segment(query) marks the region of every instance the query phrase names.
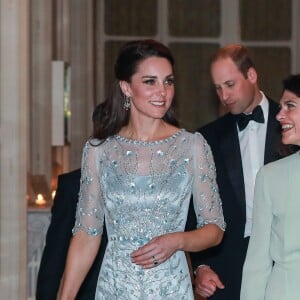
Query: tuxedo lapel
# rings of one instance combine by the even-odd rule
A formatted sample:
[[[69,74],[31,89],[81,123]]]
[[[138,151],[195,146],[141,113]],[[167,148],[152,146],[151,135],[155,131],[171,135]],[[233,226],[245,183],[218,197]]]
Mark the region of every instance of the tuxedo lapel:
[[[234,194],[237,201],[241,208],[244,215],[246,211],[245,188],[242,164],[238,134],[235,117],[230,114],[228,114],[219,128],[218,133],[218,137],[221,151],[228,175],[230,181],[232,185]],[[280,141],[279,124],[275,117],[278,112],[279,108],[277,103],[269,99],[269,111],[267,128],[265,148],[264,164],[268,163],[278,159],[278,150]]]
[[[266,164],[271,162],[279,158],[278,151],[281,138],[280,133],[280,127],[279,123],[276,119],[275,117],[279,110],[279,107],[277,103],[271,100],[269,100],[269,111],[267,129],[265,146],[265,150],[264,163]]]
[[[245,211],[245,194],[244,181],[241,156],[239,143],[238,136],[235,119],[233,115],[228,115],[228,120],[223,128],[219,137],[220,139],[220,146],[228,174],[228,176],[233,188],[233,192],[235,193],[235,197],[242,208],[243,211]]]

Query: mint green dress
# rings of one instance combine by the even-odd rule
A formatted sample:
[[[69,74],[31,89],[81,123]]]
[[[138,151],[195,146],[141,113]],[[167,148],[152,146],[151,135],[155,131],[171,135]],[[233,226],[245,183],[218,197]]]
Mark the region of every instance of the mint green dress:
[[[241,294],[240,300],[300,300],[300,187],[300,152],[265,166],[258,172],[255,189],[253,219],[253,227],[243,271]]]

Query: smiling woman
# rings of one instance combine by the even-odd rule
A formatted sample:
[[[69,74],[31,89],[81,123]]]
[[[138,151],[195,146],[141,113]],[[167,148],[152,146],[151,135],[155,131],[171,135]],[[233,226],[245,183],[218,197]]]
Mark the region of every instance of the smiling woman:
[[[161,120],[169,109],[172,103],[174,95],[174,78],[172,66],[166,58],[158,57],[149,57],[140,63],[136,72],[132,77],[130,83],[124,80],[120,81],[120,86],[123,94],[130,99],[131,117],[128,125],[120,130],[120,134],[131,138],[132,139],[145,141],[158,140],[165,138],[175,133],[178,129],[175,127],[170,131],[169,126],[164,126],[168,124],[161,124]],[[147,120],[154,125],[152,132],[138,132],[134,129],[139,127]],[[163,125],[158,131],[154,123]]]
[[[277,119],[280,123],[282,127],[282,142],[285,144],[290,144],[300,146],[300,75],[295,75],[288,78],[283,82],[284,86],[284,91],[280,101],[281,109],[278,115],[277,114]]]
[[[298,229],[300,225],[299,215],[300,209],[299,193],[300,171],[300,153],[298,152],[276,162],[264,166],[259,172],[256,180],[253,219],[253,227],[243,272],[241,295],[241,300],[260,299],[268,300],[279,299],[292,300],[300,297],[299,287],[300,275],[299,271],[300,265],[300,241],[298,237]],[[280,101],[281,109],[277,116],[282,128],[282,143],[300,146],[300,74],[289,77],[282,82],[284,90]]]
[[[169,49],[158,41],[150,40],[127,42],[120,50],[115,66],[116,81],[112,95],[103,104],[100,125],[86,144],[83,151],[81,184],[74,233],[70,246],[67,261],[61,299],[73,299],[92,263],[101,242],[104,218],[107,230],[108,242],[98,280],[95,299],[181,299],[190,300],[194,299],[189,269],[184,251],[199,251],[220,243],[225,226],[216,179],[214,162],[210,148],[201,134],[193,134],[179,127],[174,115],[172,105],[174,94],[174,61]],[[190,200],[192,194],[199,228],[184,233]]]

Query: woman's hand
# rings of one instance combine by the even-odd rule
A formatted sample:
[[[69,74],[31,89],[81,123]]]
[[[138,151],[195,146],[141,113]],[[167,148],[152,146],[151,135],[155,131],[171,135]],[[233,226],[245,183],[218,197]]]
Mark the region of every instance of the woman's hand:
[[[171,233],[162,235],[154,238],[146,244],[137,250],[132,252],[131,256],[132,262],[140,266],[145,269],[152,268],[164,262],[176,252],[179,248],[180,241],[180,237],[181,233]]]

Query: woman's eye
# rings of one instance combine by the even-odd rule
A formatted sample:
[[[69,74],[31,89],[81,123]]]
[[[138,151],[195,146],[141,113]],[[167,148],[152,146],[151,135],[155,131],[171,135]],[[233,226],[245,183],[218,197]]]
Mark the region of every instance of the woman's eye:
[[[155,80],[151,79],[148,79],[144,81],[144,83],[150,85],[154,85],[155,84]]]
[[[296,106],[295,103],[291,102],[287,102],[286,105],[287,108],[290,109]]]
[[[174,85],[174,78],[169,78],[171,79],[167,79],[165,82],[165,84],[169,85],[171,85],[169,86]]]

